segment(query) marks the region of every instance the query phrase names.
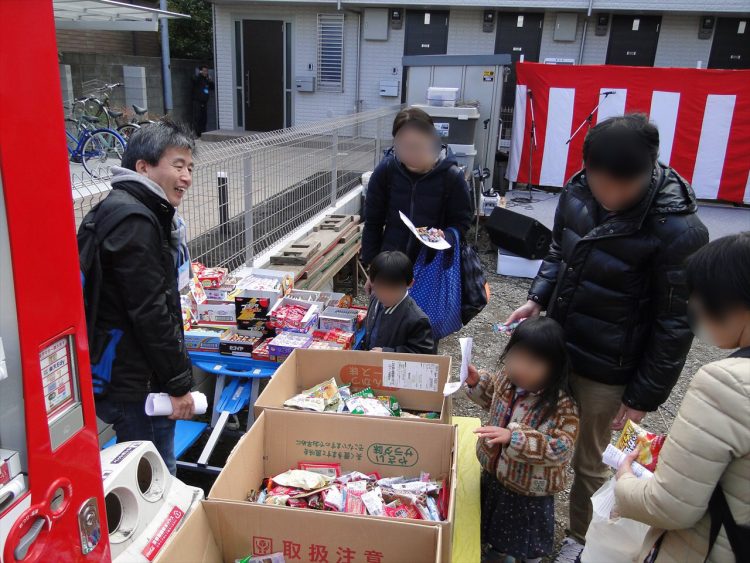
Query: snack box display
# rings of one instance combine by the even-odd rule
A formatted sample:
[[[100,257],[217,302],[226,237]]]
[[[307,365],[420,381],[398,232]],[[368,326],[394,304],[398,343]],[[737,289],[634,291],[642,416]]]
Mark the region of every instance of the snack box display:
[[[294,282],[294,277],[290,272],[244,267],[235,272],[235,276],[241,280],[238,282],[234,297],[256,297],[269,298],[271,307],[278,299],[286,295],[292,290]]]
[[[269,326],[277,329],[292,330],[299,332],[306,332],[317,327],[319,308],[316,303],[302,301],[288,297],[285,297],[277,301],[269,313]]]
[[[204,289],[207,299],[215,301],[225,301],[229,302],[234,300],[234,293],[236,290],[237,284],[239,280],[235,277],[231,277],[224,280],[223,284],[219,287],[215,288],[206,288]]]
[[[297,349],[278,369],[256,401],[254,408],[256,417],[264,410],[291,410],[283,404],[290,399],[333,378],[338,386],[345,387],[353,394],[369,389],[376,397],[384,396],[391,397],[398,402],[402,415],[399,419],[407,424],[418,421],[434,424],[451,424],[452,400],[443,396],[443,389],[449,377],[452,358],[445,356],[354,351]],[[359,417],[361,415],[344,412],[311,413],[318,416],[336,416]],[[424,418],[414,413],[438,413],[432,418]],[[383,413],[383,417],[392,415]]]
[[[357,327],[358,311],[353,309],[340,308],[336,307],[328,307],[320,314],[319,321],[319,328],[322,330],[328,330],[337,329],[349,332],[355,332]]]
[[[271,299],[267,297],[235,297],[234,301],[237,327],[243,330],[251,330],[260,322],[266,323],[269,319],[268,315],[271,305]]]
[[[257,344],[253,350],[251,355],[252,359],[263,361],[271,361],[269,352],[268,347],[269,340],[266,339]]]
[[[341,532],[344,518],[362,519],[354,522],[358,537],[391,543],[392,537],[377,538],[370,522],[390,522],[396,524],[421,524],[442,529],[442,556],[445,561],[451,561],[453,520],[455,511],[456,480],[457,431],[455,426],[436,424],[416,424],[396,419],[378,419],[366,417],[350,417],[344,425],[337,417],[297,411],[269,410],[263,412],[251,428],[238,442],[209,493],[209,499],[243,503],[263,518],[274,511],[307,515],[311,529],[319,530],[334,528]],[[403,514],[404,518],[345,513],[322,510],[306,510],[285,506],[274,506],[247,502],[265,478],[277,476],[301,463],[338,463],[342,475],[355,471],[368,476],[376,473],[380,479],[429,474],[429,479],[443,484],[445,492],[441,500],[443,521],[423,520],[413,514]],[[403,552],[394,561],[405,561]]]
[[[270,357],[286,356],[290,355],[295,350],[301,348],[307,348],[313,341],[312,336],[308,334],[284,331],[276,336],[268,342],[268,349]]]
[[[321,302],[321,293],[317,291],[304,290],[298,289],[292,289],[289,294],[289,297],[300,300],[304,301],[313,302]]]
[[[325,350],[344,350],[346,345],[336,342],[321,340],[314,340],[308,348],[308,349]]]
[[[197,305],[198,315],[198,322],[202,324],[207,324],[223,326],[231,326],[236,324],[236,316],[235,305],[233,302],[213,301],[206,301]]]
[[[313,341],[330,342],[342,345],[344,349],[352,349],[356,335],[352,332],[343,331],[338,329],[334,329],[330,330],[319,330],[313,331]]]
[[[333,292],[320,292],[320,300],[325,303],[327,307],[335,307],[350,308],[352,303],[352,297],[343,293]]]
[[[227,355],[232,355],[246,357],[252,357],[252,353],[255,348],[261,342],[261,337],[256,336],[251,333],[247,333],[233,329],[227,329],[221,336],[219,347],[219,353]]]
[[[342,561],[383,563],[403,561],[406,552],[410,563],[442,563],[442,529],[436,526],[383,519],[365,521],[354,515],[328,514],[321,520],[320,515],[301,510],[296,511],[270,507],[262,511],[252,504],[208,500],[204,500],[185,516],[154,559],[155,563],[209,563],[242,561],[245,557],[255,555],[255,561],[272,561],[271,556],[276,553],[276,560],[331,562]],[[360,525],[366,525],[368,535],[360,534]],[[336,553],[345,554],[343,558]]]
[[[228,270],[225,268],[216,268],[206,267],[202,264],[197,262],[193,262],[192,267],[195,274],[204,288],[217,288],[221,286],[228,275]]]
[[[221,337],[226,329],[207,327],[194,327],[184,333],[185,345],[188,351],[194,351],[217,352],[219,351]]]

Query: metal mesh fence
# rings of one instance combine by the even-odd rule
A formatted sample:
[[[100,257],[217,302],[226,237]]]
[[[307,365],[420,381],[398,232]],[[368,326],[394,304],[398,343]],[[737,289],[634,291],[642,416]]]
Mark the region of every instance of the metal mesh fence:
[[[208,265],[235,268],[246,263],[318,213],[333,205],[359,184],[361,174],[375,166],[390,143],[391,123],[400,105],[301,126],[217,143],[203,144],[197,152],[192,186],[185,196],[180,212],[187,224],[191,257]],[[111,187],[108,181],[72,175],[74,210],[77,226],[89,210],[106,196]]]

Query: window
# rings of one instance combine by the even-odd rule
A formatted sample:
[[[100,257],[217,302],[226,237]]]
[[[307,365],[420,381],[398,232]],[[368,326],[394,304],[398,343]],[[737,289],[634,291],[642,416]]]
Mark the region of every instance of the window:
[[[344,14],[318,14],[318,54],[317,69],[318,91],[343,93],[344,42]]]

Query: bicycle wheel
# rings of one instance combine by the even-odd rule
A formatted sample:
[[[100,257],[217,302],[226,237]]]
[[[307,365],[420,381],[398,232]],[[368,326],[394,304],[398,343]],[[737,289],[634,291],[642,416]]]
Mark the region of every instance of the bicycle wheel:
[[[80,132],[79,125],[77,121],[73,119],[67,118],[65,120],[65,125],[67,145],[70,152],[74,151],[78,144],[78,139]]]
[[[132,134],[141,127],[135,123],[128,123],[118,127],[117,131],[123,138],[127,142]]]
[[[107,129],[97,129],[87,140],[84,145],[82,152],[82,163],[84,168],[93,178],[102,179],[110,176],[110,170],[112,166],[120,164],[125,148],[125,142],[121,136],[115,131]]]

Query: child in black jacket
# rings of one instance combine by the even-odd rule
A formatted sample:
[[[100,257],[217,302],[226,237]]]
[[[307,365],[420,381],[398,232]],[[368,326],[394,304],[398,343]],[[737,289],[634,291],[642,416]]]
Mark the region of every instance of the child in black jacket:
[[[378,254],[372,262],[369,269],[369,277],[372,287],[372,294],[365,323],[366,328],[365,349],[375,351],[429,354],[434,354],[434,341],[431,325],[427,316],[409,295],[408,290],[414,283],[412,262],[404,253],[397,251],[387,251]]]

